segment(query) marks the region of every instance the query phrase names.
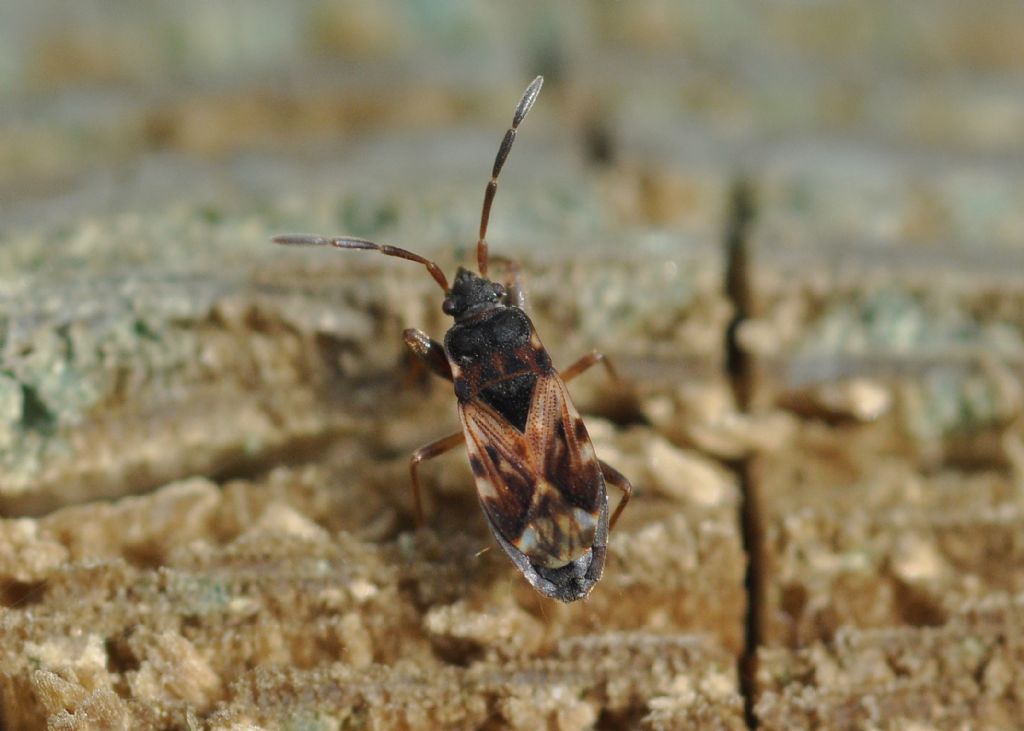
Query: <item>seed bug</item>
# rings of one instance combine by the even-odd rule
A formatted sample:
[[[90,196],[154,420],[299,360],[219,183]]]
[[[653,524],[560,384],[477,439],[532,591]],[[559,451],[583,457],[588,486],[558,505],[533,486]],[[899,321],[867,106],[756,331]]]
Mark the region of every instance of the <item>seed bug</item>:
[[[423,264],[446,295],[441,310],[455,320],[441,344],[418,329],[407,329],[403,335],[406,345],[435,374],[453,383],[463,430],[423,446],[410,457],[410,471],[417,521],[424,525],[418,469],[420,463],[444,453],[465,442],[480,504],[496,541],[538,592],[569,603],[587,596],[604,572],[608,534],[631,497],[631,484],[621,473],[597,458],[586,428],[564,384],[600,361],[617,381],[617,374],[602,354],[594,350],[560,373],[556,371],[526,312],[526,295],[519,266],[511,260],[493,256],[505,269],[504,284],[487,279],[490,260],[486,235],[498,178],[521,124],[536,100],[544,80],[538,76],[527,88],[515,109],[512,123],[501,142],[485,192],[477,245],[478,275],[460,266],[451,287],[439,265],[411,251],[350,236],[332,238],[301,234],[276,236],[274,243],[372,250]],[[606,482],[622,490],[622,498],[610,520]]]

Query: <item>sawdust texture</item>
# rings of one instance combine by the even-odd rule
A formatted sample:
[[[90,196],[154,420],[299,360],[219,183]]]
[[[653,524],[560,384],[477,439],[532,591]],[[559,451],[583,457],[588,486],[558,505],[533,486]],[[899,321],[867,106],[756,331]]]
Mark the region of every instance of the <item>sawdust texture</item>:
[[[342,452],[315,466],[276,469],[259,482],[237,480],[221,485],[197,478],[112,503],[64,508],[39,519],[11,519],[0,522],[0,535],[14,557],[3,576],[2,695],[5,721],[15,728],[50,725],[156,728],[200,723],[206,728],[230,728],[247,723],[270,727],[317,719],[382,728],[462,728],[490,722],[504,728],[589,728],[600,718],[661,729],[686,719],[705,720],[719,728],[743,727],[734,660],[741,639],[743,558],[735,523],[736,484],[709,467],[704,481],[679,482],[677,472],[658,468],[674,448],[662,445],[648,472],[637,476],[638,497],[613,537],[606,577],[589,600],[565,606],[538,597],[491,544],[471,491],[444,508],[443,529],[407,530],[406,506],[383,503],[357,520],[355,503],[374,481],[399,479],[403,458],[381,466]],[[609,425],[600,439],[610,453],[630,442]],[[715,567],[714,581],[700,571]]]
[[[813,728],[854,729],[867,727],[928,729],[953,728],[999,729],[1016,727],[1024,712],[1024,680],[1021,676],[1024,659],[1021,599],[995,594],[983,601],[968,603],[941,627],[910,627],[874,630],[846,629],[828,643],[813,643],[796,652],[769,648],[759,653],[758,683],[765,690],[756,707],[763,729]]]

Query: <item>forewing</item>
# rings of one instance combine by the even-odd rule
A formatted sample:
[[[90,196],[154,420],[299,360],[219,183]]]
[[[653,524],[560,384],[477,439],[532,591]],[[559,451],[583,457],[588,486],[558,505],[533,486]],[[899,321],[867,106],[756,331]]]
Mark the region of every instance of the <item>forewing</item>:
[[[554,373],[537,378],[524,433],[520,432],[489,405],[477,401],[460,404],[470,458],[480,500],[495,530],[510,544],[537,565],[552,568],[562,567],[583,556],[594,547],[606,500],[600,467],[583,423],[571,402],[562,380]]]
[[[470,462],[481,503],[495,528],[509,541],[515,541],[524,529],[535,490],[536,478],[529,443],[526,436],[513,427],[491,407],[478,401],[460,404],[460,412],[463,422]]]
[[[540,455],[539,465],[545,482],[553,485],[568,504],[597,516],[603,504],[603,481],[598,460],[582,419],[572,403],[565,385],[557,375],[551,374],[538,379],[526,428],[526,437],[535,454]]]

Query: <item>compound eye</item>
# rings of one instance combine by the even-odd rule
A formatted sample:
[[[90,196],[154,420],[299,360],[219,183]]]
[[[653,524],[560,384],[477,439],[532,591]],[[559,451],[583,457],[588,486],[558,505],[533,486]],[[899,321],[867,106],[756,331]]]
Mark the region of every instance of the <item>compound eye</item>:
[[[443,301],[442,308],[443,312],[447,315],[451,316],[455,314],[455,309],[456,307],[454,302],[451,298],[447,298]]]
[[[493,283],[493,291],[497,298],[503,297],[506,295],[506,291],[503,285],[499,283]]]

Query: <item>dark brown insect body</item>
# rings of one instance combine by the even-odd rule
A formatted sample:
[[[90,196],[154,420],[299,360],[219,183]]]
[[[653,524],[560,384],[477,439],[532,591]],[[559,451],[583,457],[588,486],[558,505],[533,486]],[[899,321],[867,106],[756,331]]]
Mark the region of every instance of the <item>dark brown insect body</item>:
[[[514,140],[518,126],[532,106],[543,82],[539,76],[527,89],[516,110],[513,123],[503,139],[485,195],[477,251],[480,276],[460,267],[450,288],[438,265],[412,252],[359,239],[293,235],[275,237],[276,243],[326,245],[352,249],[371,249],[424,264],[446,294],[442,309],[456,321],[446,334],[443,346],[416,329],[404,332],[407,345],[434,373],[453,382],[463,430],[423,447],[411,457],[411,474],[418,520],[423,523],[417,467],[421,461],[442,454],[465,440],[480,502],[495,539],[529,581],[542,594],[568,603],[586,596],[600,578],[604,568],[608,532],[627,502],[632,489],[627,479],[596,456],[584,424],[571,401],[565,383],[599,361],[615,374],[601,354],[593,351],[559,374],[554,368],[526,312],[526,299],[517,265],[502,259],[507,269],[505,284],[488,280],[487,223],[499,173]],[[610,521],[606,481],[622,489],[624,495]]]

